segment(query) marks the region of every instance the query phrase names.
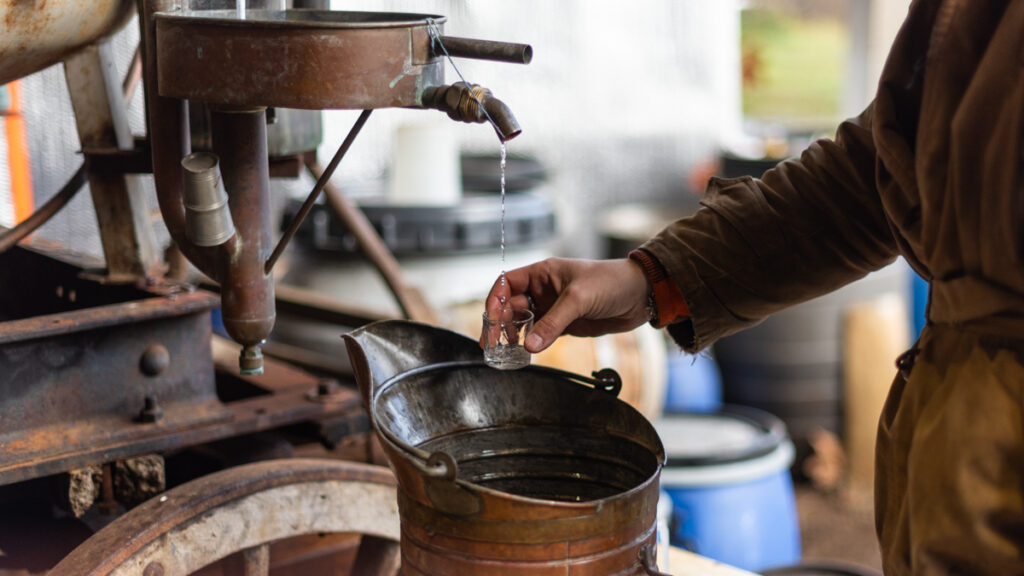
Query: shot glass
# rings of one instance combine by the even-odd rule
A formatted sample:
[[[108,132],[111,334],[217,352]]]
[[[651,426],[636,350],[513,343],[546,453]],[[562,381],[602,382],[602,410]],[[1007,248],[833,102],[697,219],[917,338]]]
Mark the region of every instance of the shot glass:
[[[486,364],[497,369],[510,370],[522,368],[529,365],[531,361],[531,354],[525,349],[524,344],[527,335],[532,328],[534,320],[533,312],[527,309],[515,309],[506,307],[495,313],[484,313],[483,317],[484,351],[484,359]]]

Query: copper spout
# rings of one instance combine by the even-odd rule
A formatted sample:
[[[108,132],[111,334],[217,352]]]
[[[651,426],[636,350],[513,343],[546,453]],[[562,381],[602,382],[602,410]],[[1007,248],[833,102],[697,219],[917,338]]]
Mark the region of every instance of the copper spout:
[[[427,88],[422,95],[422,105],[427,108],[440,110],[447,113],[450,118],[458,121],[474,123],[491,122],[502,142],[512,139],[521,133],[521,128],[508,106],[493,95],[491,91],[478,85],[470,85],[460,82],[454,84]]]

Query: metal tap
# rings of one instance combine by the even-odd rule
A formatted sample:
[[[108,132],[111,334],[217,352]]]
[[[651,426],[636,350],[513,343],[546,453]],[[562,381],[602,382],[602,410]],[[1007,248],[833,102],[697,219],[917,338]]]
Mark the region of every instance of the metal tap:
[[[462,82],[453,84],[426,88],[422,95],[422,104],[425,108],[441,110],[454,120],[470,123],[491,122],[502,142],[512,139],[521,133],[521,129],[514,115],[505,103],[494,96],[490,90],[476,84],[468,85]]]

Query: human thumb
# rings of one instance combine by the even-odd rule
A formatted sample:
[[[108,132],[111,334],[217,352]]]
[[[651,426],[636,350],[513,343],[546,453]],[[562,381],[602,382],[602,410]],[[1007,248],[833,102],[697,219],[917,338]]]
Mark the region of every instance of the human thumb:
[[[549,347],[579,315],[570,302],[560,296],[549,310],[537,321],[526,339],[524,344],[527,351],[531,353],[538,353]]]

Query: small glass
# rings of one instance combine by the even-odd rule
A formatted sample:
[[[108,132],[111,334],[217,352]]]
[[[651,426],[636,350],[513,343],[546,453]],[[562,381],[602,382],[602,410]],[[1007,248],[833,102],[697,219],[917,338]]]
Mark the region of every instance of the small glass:
[[[515,309],[506,307],[494,314],[484,312],[483,319],[484,349],[484,357],[485,363],[494,368],[505,370],[512,370],[522,368],[529,365],[531,361],[531,355],[524,347],[525,340],[533,326],[534,318],[533,312],[527,309]]]

